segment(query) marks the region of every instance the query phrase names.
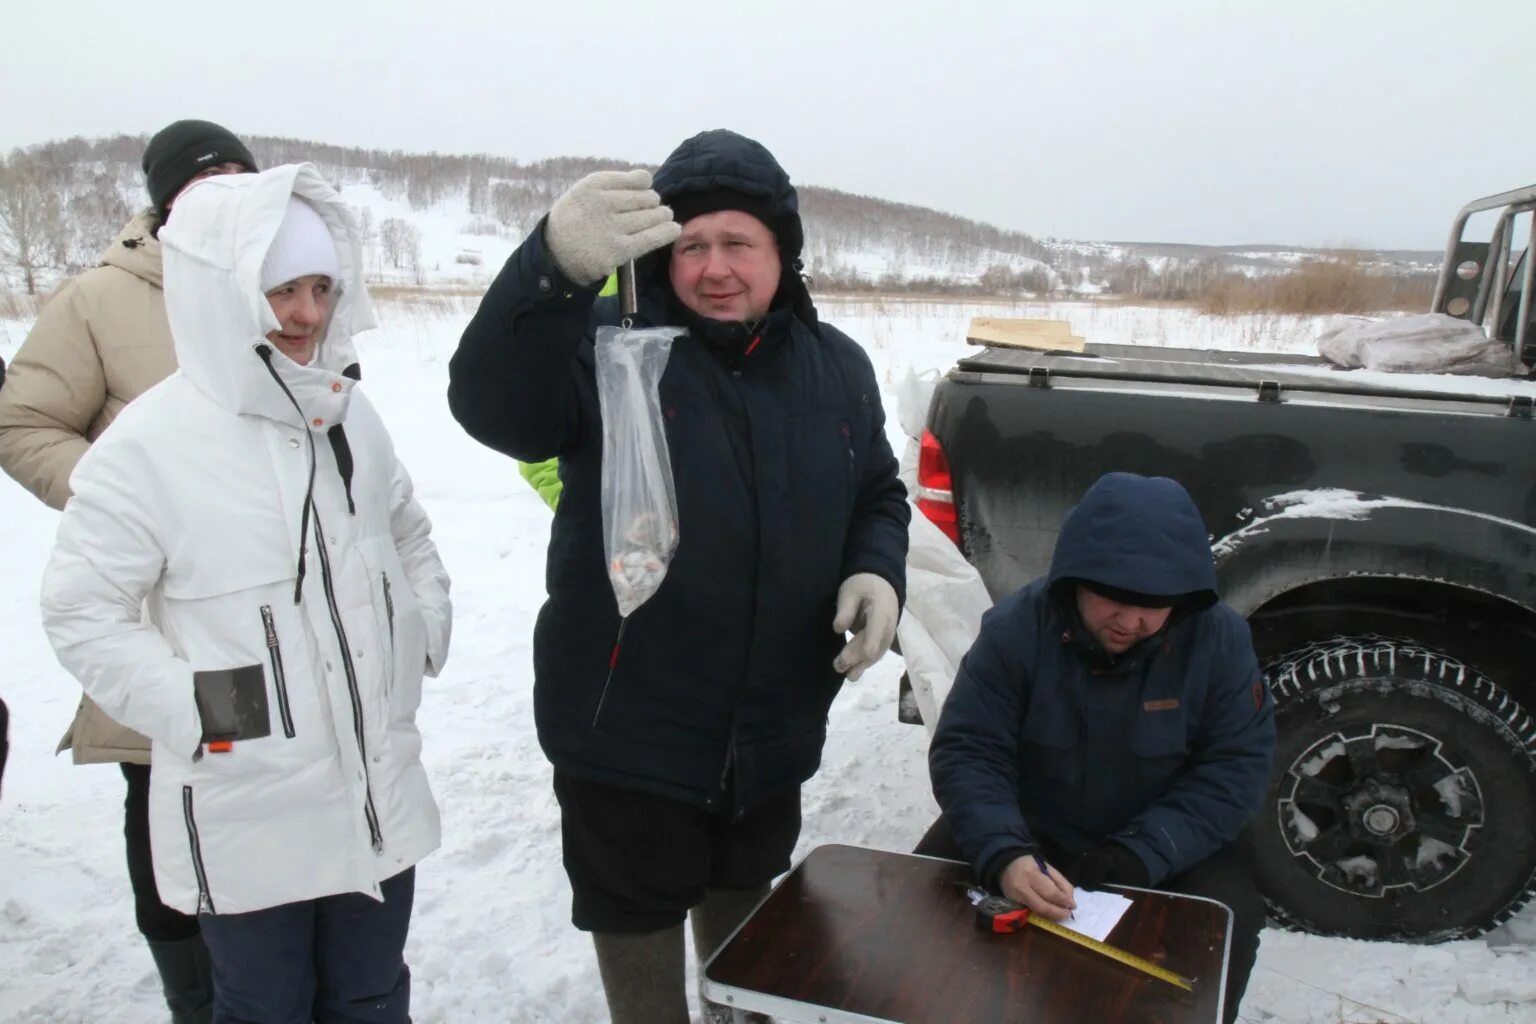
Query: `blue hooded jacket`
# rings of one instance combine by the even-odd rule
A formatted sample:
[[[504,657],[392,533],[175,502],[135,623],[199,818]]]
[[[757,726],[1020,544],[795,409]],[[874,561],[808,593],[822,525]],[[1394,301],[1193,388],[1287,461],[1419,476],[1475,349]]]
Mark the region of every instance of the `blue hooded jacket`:
[[[1275,745],[1274,706],[1261,676],[1246,621],[1216,599],[1213,561],[1205,528],[1187,491],[1173,480],[1113,472],[1098,480],[1063,522],[1050,573],[997,604],[984,616],[980,634],[964,660],[940,718],[928,757],[935,794],[961,849],[984,880],[1046,838],[1073,857],[1108,839],[1122,843],[1138,854],[1154,884],[1185,871],[1230,842],[1262,806]],[[1075,607],[1078,579],[1144,594],[1181,597],[1163,630],[1119,656],[1111,656],[1085,631]]]

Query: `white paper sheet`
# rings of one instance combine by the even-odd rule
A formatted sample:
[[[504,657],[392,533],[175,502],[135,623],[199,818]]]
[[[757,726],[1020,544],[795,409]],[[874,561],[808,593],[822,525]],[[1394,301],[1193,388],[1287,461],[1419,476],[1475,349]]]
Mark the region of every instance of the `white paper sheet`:
[[[1118,893],[1106,891],[1091,891],[1076,887],[1074,894],[1076,909],[1071,917],[1058,923],[1080,933],[1103,942],[1132,903],[1130,899]]]

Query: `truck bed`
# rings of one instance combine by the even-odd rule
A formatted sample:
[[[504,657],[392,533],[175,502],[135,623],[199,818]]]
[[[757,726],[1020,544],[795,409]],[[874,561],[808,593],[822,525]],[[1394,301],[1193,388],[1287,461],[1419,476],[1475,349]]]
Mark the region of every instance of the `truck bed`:
[[[1229,397],[1234,390],[1249,391],[1262,400],[1401,407],[1406,403],[1423,410],[1529,416],[1536,397],[1536,382],[1528,379],[1396,373],[1341,369],[1319,357],[1276,353],[1094,344],[1081,354],[988,346],[959,361],[950,376],[957,381],[1017,382],[1021,376],[1035,385],[1137,391],[1150,390]]]
[[[1216,544],[1299,495],[1350,495],[1367,502],[1381,496],[1417,506],[1465,510],[1470,521],[1536,527],[1535,381],[1339,370],[1320,359],[1267,353],[1205,351],[1104,345],[1079,355],[986,347],[960,361],[936,387],[928,427],[947,454],[964,549],[996,598],[1046,572],[1063,515],[1102,473],[1115,470],[1174,477],[1193,494]],[[1515,552],[1497,572],[1529,573],[1530,555]]]

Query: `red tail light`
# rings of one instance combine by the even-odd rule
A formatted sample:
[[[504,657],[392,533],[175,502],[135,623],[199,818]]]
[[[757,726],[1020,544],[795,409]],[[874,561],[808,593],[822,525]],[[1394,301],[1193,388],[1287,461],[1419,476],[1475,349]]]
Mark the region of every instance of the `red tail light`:
[[[955,543],[960,544],[957,509],[954,502],[952,477],[947,457],[937,438],[925,429],[921,440],[918,473],[918,490],[916,504],[926,517]]]

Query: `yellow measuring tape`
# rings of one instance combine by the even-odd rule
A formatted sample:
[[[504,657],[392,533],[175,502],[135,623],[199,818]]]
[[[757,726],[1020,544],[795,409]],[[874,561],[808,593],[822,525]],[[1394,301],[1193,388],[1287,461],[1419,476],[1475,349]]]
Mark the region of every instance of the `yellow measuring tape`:
[[[978,912],[978,927],[997,933],[1017,932],[1027,925],[1039,928],[1188,992],[1193,992],[1193,980],[1180,975],[1146,959],[1090,937],[1042,916],[1034,914],[1026,907],[1013,901],[992,895],[975,888],[969,888],[966,893]]]
[[[1090,937],[1042,916],[1030,914],[1028,924],[1042,929],[1081,946],[1187,991],[1193,992],[1193,981],[1143,958]]]

